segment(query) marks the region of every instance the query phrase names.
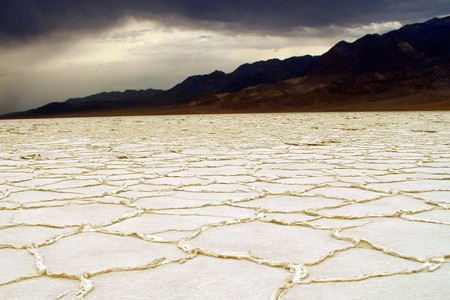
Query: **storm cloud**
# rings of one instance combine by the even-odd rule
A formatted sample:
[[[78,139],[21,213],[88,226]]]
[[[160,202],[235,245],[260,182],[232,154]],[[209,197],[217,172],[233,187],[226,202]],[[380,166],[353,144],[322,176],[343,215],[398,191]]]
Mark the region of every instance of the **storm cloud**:
[[[421,0],[398,1],[394,0],[341,0],[337,1],[325,0],[230,0],[222,1],[200,0],[167,0],[163,1],[145,0],[56,0],[1,0],[0,5],[0,34],[5,42],[26,41],[55,33],[82,33],[102,30],[114,26],[128,18],[151,20],[174,26],[187,26],[191,28],[209,28],[239,32],[254,32],[274,34],[284,34],[302,27],[323,28],[331,25],[339,27],[352,26],[391,21],[407,22],[420,18],[424,18],[450,12],[450,2],[446,0],[425,1]]]

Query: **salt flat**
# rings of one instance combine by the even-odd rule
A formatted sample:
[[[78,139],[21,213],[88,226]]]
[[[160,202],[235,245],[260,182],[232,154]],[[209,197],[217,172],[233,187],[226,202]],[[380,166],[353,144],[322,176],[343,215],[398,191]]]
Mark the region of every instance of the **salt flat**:
[[[0,294],[2,299],[368,299],[448,299],[450,286],[450,112],[401,112],[395,113],[335,113],[170,116],[26,120],[0,121],[0,262]]]

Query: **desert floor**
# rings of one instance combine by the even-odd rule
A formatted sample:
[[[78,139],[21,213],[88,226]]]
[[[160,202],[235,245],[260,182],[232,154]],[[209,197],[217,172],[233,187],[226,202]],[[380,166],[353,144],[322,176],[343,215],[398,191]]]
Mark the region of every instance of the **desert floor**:
[[[0,121],[0,299],[271,299],[446,299],[450,293],[450,112],[373,113],[323,113],[212,115],[86,118]]]

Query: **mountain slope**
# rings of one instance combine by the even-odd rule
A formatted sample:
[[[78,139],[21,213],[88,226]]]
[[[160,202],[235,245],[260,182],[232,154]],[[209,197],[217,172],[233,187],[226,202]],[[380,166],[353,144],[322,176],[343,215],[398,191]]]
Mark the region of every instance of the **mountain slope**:
[[[147,89],[149,90],[127,90],[123,92],[109,92],[101,93],[82,98],[77,98],[69,99],[64,102],[53,102],[33,110],[22,113],[17,113],[9,114],[12,116],[20,116],[21,114],[40,115],[55,114],[68,112],[91,111],[119,108],[124,108],[138,106],[145,106],[148,100],[164,92],[161,90]]]
[[[360,74],[370,72],[383,72],[394,71],[399,73],[403,71],[413,71],[418,72],[436,66],[450,72],[450,66],[449,62],[450,54],[450,17],[440,19],[433,19],[424,23],[407,25],[397,30],[382,35],[374,34],[365,36],[352,43],[341,41],[320,57],[318,57],[315,63],[306,71],[311,74]]]

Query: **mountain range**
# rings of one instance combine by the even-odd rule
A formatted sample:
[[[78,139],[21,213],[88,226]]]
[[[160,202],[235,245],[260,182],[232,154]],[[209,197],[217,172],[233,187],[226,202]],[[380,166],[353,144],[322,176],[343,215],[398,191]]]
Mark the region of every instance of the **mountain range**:
[[[234,71],[227,74],[220,71],[215,71],[209,74],[192,76],[168,90],[127,90],[123,92],[106,92],[82,98],[69,99],[64,102],[54,102],[32,110],[7,114],[3,118],[62,116],[129,115],[142,114],[217,113],[262,112],[321,111],[375,111],[398,110],[450,110],[450,16],[441,18],[435,18],[423,23],[411,24],[385,34],[369,34],[352,43],[341,41],[321,56],[308,56],[294,57],[283,60],[274,59],[241,65]]]

